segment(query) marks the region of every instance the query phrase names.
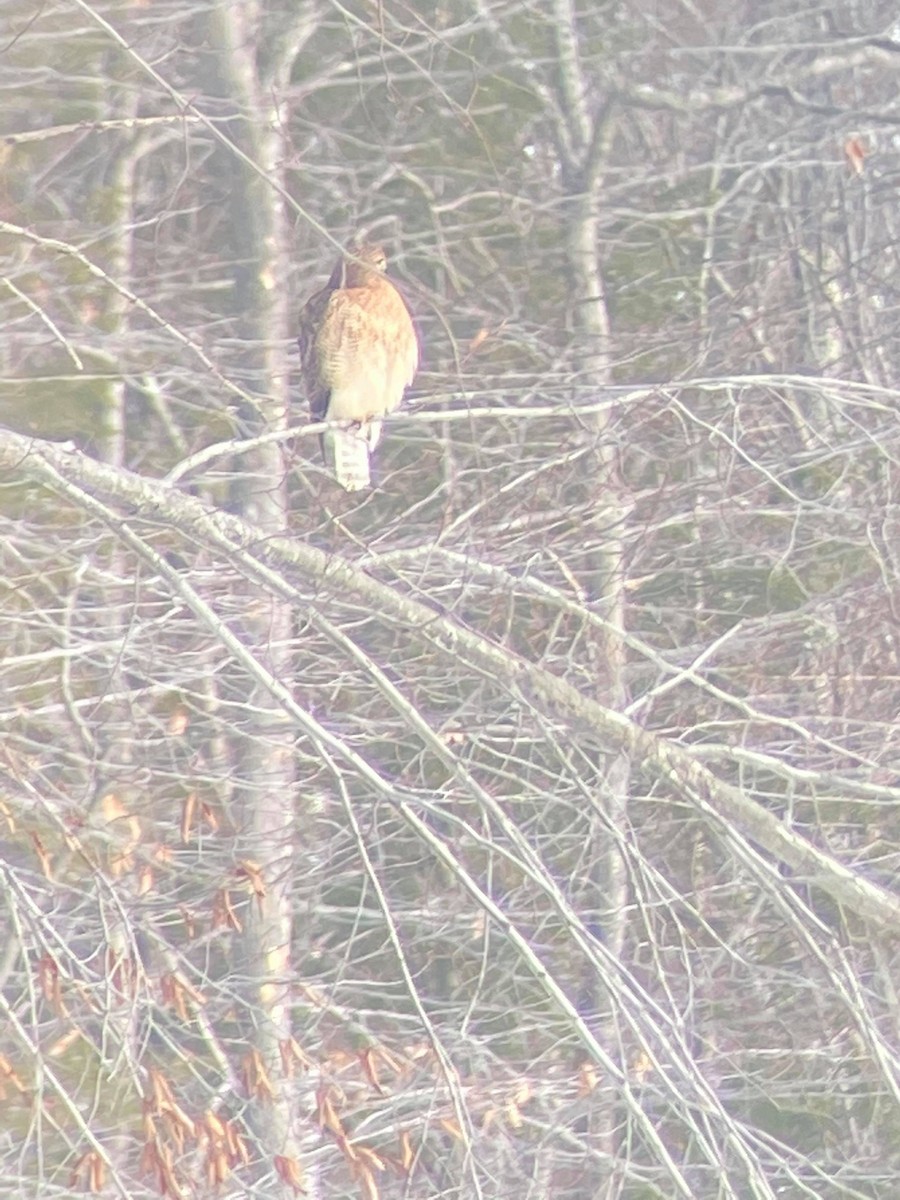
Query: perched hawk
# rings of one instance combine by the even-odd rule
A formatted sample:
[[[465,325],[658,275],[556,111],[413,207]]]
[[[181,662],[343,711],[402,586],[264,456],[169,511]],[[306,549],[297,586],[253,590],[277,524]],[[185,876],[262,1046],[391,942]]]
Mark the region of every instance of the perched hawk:
[[[409,312],[397,289],[385,275],[386,257],[382,246],[366,244],[339,261],[326,286],[308,301],[301,314],[299,341],[304,384],[313,419],[342,422],[324,433],[322,442],[325,460],[340,485],[350,492],[370,485],[370,456],[380,438],[383,416],[397,408],[418,367],[418,343]]]

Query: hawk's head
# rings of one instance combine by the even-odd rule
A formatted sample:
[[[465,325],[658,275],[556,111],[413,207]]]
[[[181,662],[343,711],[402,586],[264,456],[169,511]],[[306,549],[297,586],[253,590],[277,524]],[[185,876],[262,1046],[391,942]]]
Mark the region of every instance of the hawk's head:
[[[345,260],[344,286],[349,287],[365,286],[375,278],[384,274],[387,263],[386,253],[381,245],[372,243],[365,243],[350,252]]]

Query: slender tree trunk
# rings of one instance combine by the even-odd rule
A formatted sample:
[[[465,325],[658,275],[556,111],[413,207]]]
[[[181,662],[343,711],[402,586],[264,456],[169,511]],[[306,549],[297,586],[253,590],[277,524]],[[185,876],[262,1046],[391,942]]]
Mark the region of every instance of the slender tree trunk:
[[[580,63],[577,17],[571,0],[557,0],[555,7],[560,118],[556,137],[568,199],[568,222],[564,244],[566,273],[570,282],[573,371],[581,392],[595,399],[609,386],[611,328],[601,256],[600,223],[602,167],[608,146],[609,117],[588,103],[593,88]],[[616,712],[625,707],[624,648],[625,608],[623,538],[627,514],[620,478],[618,448],[609,436],[610,412],[605,409],[592,418],[583,435],[591,442],[590,453],[584,456],[584,555],[575,572],[588,604],[607,621],[604,633],[594,629],[589,640],[594,698]],[[586,891],[579,898],[579,908],[617,958],[621,953],[626,933],[627,887],[625,868],[615,831],[623,828],[628,795],[629,760],[623,753],[598,754],[597,770],[598,788],[592,812],[587,816],[589,873]],[[586,967],[579,1001],[599,1040],[613,1054],[619,1053],[613,1011],[591,966]],[[591,1137],[611,1162],[616,1162],[616,1129],[620,1124],[617,1105],[599,1104],[591,1115]],[[605,1168],[596,1167],[588,1190],[597,1196],[614,1194],[618,1184]]]
[[[262,1159],[261,1176],[270,1176],[277,1155],[301,1164],[296,1088],[284,1066],[292,1032],[290,1007],[293,859],[296,796],[291,735],[287,732],[282,712],[265,687],[235,673],[233,698],[246,707],[244,728],[231,747],[234,776],[240,781],[235,791],[238,867],[245,870],[250,898],[243,910],[239,960],[233,964],[243,995],[246,1044],[242,1070],[251,1102],[250,1118]],[[222,147],[230,189],[235,323],[242,344],[241,381],[257,398],[257,406],[240,411],[242,431],[250,434],[284,426],[287,406],[289,313],[286,271],[290,258],[284,205],[280,195],[283,117],[261,84],[258,63],[263,17],[255,2],[214,6],[208,21],[222,97],[234,115],[226,131],[244,158]],[[286,470],[281,446],[270,444],[236,463],[231,503],[264,534],[283,533],[287,524]],[[289,605],[272,597],[260,604],[257,590],[248,586],[241,633],[271,675],[288,684],[291,676],[291,613]]]

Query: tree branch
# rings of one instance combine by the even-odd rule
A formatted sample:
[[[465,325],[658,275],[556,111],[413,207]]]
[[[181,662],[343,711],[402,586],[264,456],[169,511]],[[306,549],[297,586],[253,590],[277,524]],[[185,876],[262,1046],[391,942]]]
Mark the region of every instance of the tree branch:
[[[882,932],[895,932],[900,924],[900,897],[855,873],[799,835],[744,792],[713,774],[691,750],[643,729],[624,714],[616,712],[581,694],[574,686],[421,603],[376,580],[350,562],[293,539],[267,536],[250,524],[158,482],[95,461],[72,448],[5,431],[0,436],[0,469],[64,495],[67,482],[112,505],[118,512],[163,519],[186,536],[212,550],[233,555],[248,574],[268,581],[271,569],[298,571],[344,597],[353,595],[373,611],[406,626],[455,659],[503,684],[522,706],[564,723],[571,733],[607,752],[627,753],[697,807],[727,841],[736,830],[755,841],[808,885],[814,885]],[[900,790],[885,788],[884,795],[900,800]]]

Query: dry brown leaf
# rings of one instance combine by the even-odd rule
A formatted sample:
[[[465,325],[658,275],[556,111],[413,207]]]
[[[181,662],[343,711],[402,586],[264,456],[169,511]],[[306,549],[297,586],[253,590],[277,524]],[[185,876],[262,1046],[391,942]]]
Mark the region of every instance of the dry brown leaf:
[[[652,1061],[646,1051],[641,1050],[636,1056],[632,1064],[632,1073],[638,1081],[643,1082],[652,1070],[653,1066]]]
[[[148,1141],[143,1147],[140,1155],[138,1169],[143,1174],[155,1174],[156,1157],[157,1153],[155,1143]]]
[[[386,1164],[382,1157],[379,1155],[370,1147],[360,1143],[353,1143],[353,1149],[356,1160],[361,1164],[363,1169],[382,1171],[386,1170]]]
[[[377,1074],[377,1060],[376,1053],[373,1048],[369,1047],[359,1052],[358,1056],[365,1076],[368,1081],[375,1091],[382,1095],[386,1094],[380,1083]]]
[[[578,1094],[579,1098],[583,1098],[593,1092],[596,1088],[599,1082],[595,1065],[590,1062],[585,1062],[580,1065],[578,1075]]]
[[[518,1106],[511,1101],[508,1101],[505,1106],[505,1113],[507,1122],[510,1127],[517,1130],[521,1128],[522,1124],[522,1117]]]
[[[195,792],[190,792],[185,798],[182,807],[180,830],[182,844],[187,844],[190,838],[197,806],[197,798]]]
[[[51,858],[42,841],[36,833],[31,833],[31,840],[33,845],[45,878],[52,881],[52,867]]]
[[[364,1170],[357,1172],[357,1179],[361,1186],[362,1193],[364,1200],[379,1200],[379,1193],[375,1179],[371,1172]]]
[[[503,330],[508,321],[504,320],[499,325],[494,328],[482,326],[470,340],[467,347],[463,360],[464,361],[473,356],[488,339],[495,336]]]
[[[295,1194],[305,1192],[304,1181],[304,1172],[298,1161],[292,1157],[277,1155],[273,1158],[276,1171],[283,1183],[293,1190]]]
[[[178,737],[182,736],[185,732],[190,722],[190,716],[189,711],[184,705],[177,705],[173,710],[169,718],[167,726],[167,731],[171,736]]]
[[[226,1125],[226,1141],[232,1161],[235,1165],[239,1162],[246,1166],[250,1164],[250,1153],[244,1140],[238,1132],[232,1121],[228,1121]]]
[[[851,170],[857,175],[862,175],[865,165],[865,160],[868,150],[865,142],[859,136],[851,136],[844,142],[844,152]]]
[[[175,1104],[174,1097],[169,1083],[159,1070],[150,1067],[149,1076],[149,1088],[150,1094],[148,1098],[153,1106],[153,1111],[160,1112],[164,1104]]]
[[[340,1139],[345,1137],[344,1129],[332,1101],[332,1089],[326,1086],[318,1088],[316,1099],[316,1120],[320,1127],[328,1130]]]
[[[114,878],[120,877],[133,865],[133,853],[141,841],[141,827],[139,819],[127,809],[121,797],[111,790],[102,796],[98,805],[98,824],[105,825],[115,844],[110,849],[108,860],[108,869]]]
[[[354,1146],[345,1134],[335,1134],[335,1141],[339,1150],[350,1165],[353,1166],[356,1162],[358,1157]]]
[[[457,1120],[454,1116],[453,1118],[441,1118],[439,1123],[453,1138],[461,1142],[465,1140],[462,1131]]]
[[[211,1178],[211,1182],[217,1185],[225,1182],[230,1174],[230,1165],[227,1156],[224,1151],[217,1151],[208,1159],[209,1171]]]
[[[399,1059],[394,1055],[384,1046],[378,1046],[376,1051],[378,1058],[384,1065],[390,1071],[396,1076],[402,1075],[403,1070],[403,1066]]]
[[[6,823],[8,832],[13,833],[17,830],[12,810],[8,806],[1,798],[0,800],[0,812]]]
[[[106,1164],[98,1152],[93,1152],[90,1159],[89,1176],[89,1189],[92,1194],[99,1194],[103,1189],[105,1183],[106,1171]]]
[[[54,1058],[58,1058],[65,1054],[68,1049],[76,1042],[81,1039],[82,1035],[80,1030],[73,1028],[52,1043],[47,1052],[48,1057]]]
[[[313,1062],[303,1050],[295,1038],[290,1038],[281,1042],[279,1046],[285,1076],[293,1078],[295,1066],[299,1065],[302,1070],[308,1070],[312,1068]]]
[[[243,925],[232,903],[230,893],[227,889],[221,889],[214,897],[212,913],[212,929],[224,928],[233,930],[242,933]]]
[[[210,1110],[206,1110],[199,1120],[202,1125],[213,1138],[224,1140],[226,1133],[226,1128],[224,1122],[215,1114]]]
[[[409,1133],[405,1130],[401,1130],[399,1137],[400,1150],[399,1161],[399,1165],[405,1173],[408,1173],[413,1164],[415,1157]]]
[[[61,997],[61,984],[58,966],[49,955],[44,954],[38,963],[39,982],[43,996],[59,1016],[68,1016],[67,1011]]]
[[[102,1190],[105,1180],[106,1165],[101,1155],[95,1149],[84,1153],[75,1163],[71,1171],[69,1179],[69,1186],[73,1188],[79,1187],[93,1194],[97,1194]]]
[[[258,1050],[254,1049],[245,1055],[242,1066],[244,1081],[247,1095],[253,1098],[272,1101],[275,1095],[275,1090],[264,1062]]]
[[[490,335],[490,330],[483,326],[478,331],[470,341],[467,348],[467,356],[474,354],[477,350],[487,339]]]
[[[8,1058],[0,1053],[0,1100],[6,1101],[7,1097],[6,1083],[9,1083],[20,1095],[24,1095],[27,1091],[26,1087]]]
[[[253,860],[244,860],[238,864],[236,872],[239,877],[244,877],[260,904],[267,894],[267,890],[261,865]]]
[[[182,1020],[186,1022],[190,1020],[192,1015],[188,1006],[188,1000],[198,1007],[206,1005],[206,997],[197,989],[179,972],[169,972],[161,976],[160,981],[161,997],[164,1003],[174,1008]]]
[[[183,1135],[186,1134],[193,1139],[196,1135],[195,1122],[190,1118],[180,1105],[172,1101],[165,1100],[160,1105],[159,1114],[166,1122],[171,1134],[183,1145]]]

